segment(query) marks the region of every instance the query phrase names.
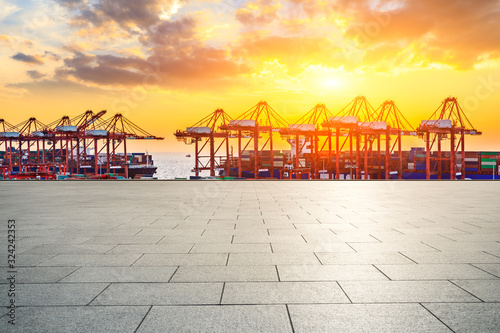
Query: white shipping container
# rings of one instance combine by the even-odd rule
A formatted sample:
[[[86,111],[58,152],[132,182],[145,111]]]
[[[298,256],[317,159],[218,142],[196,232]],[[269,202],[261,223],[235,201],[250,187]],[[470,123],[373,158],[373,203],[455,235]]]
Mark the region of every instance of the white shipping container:
[[[97,136],[105,136],[107,135],[107,131],[105,130],[88,130],[84,132],[86,135]]]
[[[306,131],[315,131],[315,125],[313,124],[291,124],[293,125],[289,125],[289,129],[293,130]]]
[[[10,137],[14,138],[15,137],[19,137],[19,132],[0,132],[0,137]]]
[[[36,132],[32,132],[32,136],[39,137],[44,137],[45,135],[44,133],[39,131],[34,131]]]
[[[438,120],[422,120],[421,122],[421,126],[423,127],[427,127],[446,128],[450,128],[452,127],[452,123],[451,120],[445,119],[442,119]]]
[[[77,126],[57,126],[55,129],[56,131],[67,132],[77,132]]]
[[[358,121],[356,116],[336,116],[338,117],[333,117],[329,118],[330,123],[331,122],[345,124],[357,124],[358,122]]]
[[[466,161],[464,162],[478,162],[478,158],[467,158],[467,156],[464,160]]]
[[[231,120],[230,122],[230,126],[234,126],[249,127],[255,127],[256,125],[255,120]]]
[[[496,162],[481,162],[481,166],[496,166]]]
[[[201,134],[210,134],[211,132],[211,128],[209,127],[187,127],[186,130],[186,132]]]
[[[361,128],[379,130],[383,130],[387,129],[387,123],[383,121],[376,121],[374,122],[360,122],[358,123]]]

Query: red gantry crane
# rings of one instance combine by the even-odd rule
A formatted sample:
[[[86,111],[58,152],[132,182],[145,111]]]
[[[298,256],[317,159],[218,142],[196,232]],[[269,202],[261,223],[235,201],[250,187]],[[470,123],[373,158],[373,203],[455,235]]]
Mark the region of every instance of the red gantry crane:
[[[242,155],[245,151],[245,158],[248,158],[248,163],[245,163],[245,169],[249,171],[252,169],[251,163],[253,166],[254,177],[259,179],[259,172],[264,172],[269,171],[272,178],[274,176],[273,134],[289,127],[288,122],[282,117],[265,101],[261,101],[251,108],[235,119],[230,121],[228,125],[221,126],[220,129],[234,133],[230,136],[238,138],[238,176],[241,177],[244,165],[242,163]],[[253,140],[253,164],[250,156],[246,157],[246,149]],[[267,156],[264,150],[269,143],[270,156]],[[259,141],[260,141],[261,135],[267,137],[262,146]],[[242,139],[247,139],[245,145],[242,145]]]
[[[0,166],[2,173],[2,178],[6,179],[12,170],[13,162],[13,156],[14,150],[13,145],[13,141],[19,139],[19,130],[13,125],[3,119],[0,119],[0,148],[3,142],[5,149],[4,155],[0,158],[1,162]]]
[[[320,164],[321,155],[325,148],[325,146],[328,142],[328,158],[326,167],[328,171],[330,180],[332,174],[330,165],[332,160],[331,151],[331,131],[328,129],[322,129],[322,124],[326,122],[333,116],[324,104],[317,104],[316,106],[300,118],[294,123],[285,128],[280,130],[282,137],[286,138],[291,146],[292,168],[285,171],[290,179],[294,173],[297,179],[304,173],[308,173],[313,178],[319,178]],[[310,157],[310,168],[307,167],[305,158],[301,161],[301,157],[307,155]],[[320,148],[320,137],[328,137],[326,138]]]
[[[355,173],[356,179],[360,179],[360,159],[361,129],[359,123],[372,122],[376,120],[376,113],[374,109],[367,100],[365,96],[358,96],[349,104],[322,125],[335,131],[336,143],[335,166],[335,171],[336,179],[340,179],[340,173],[350,173],[351,179],[353,178],[352,169],[356,169]],[[341,153],[348,141],[349,143],[349,153],[348,157],[341,161]],[[355,148],[352,142],[355,140]],[[350,163],[347,164],[347,159]]]
[[[186,144],[195,144],[195,165],[193,170],[196,176],[200,176],[200,172],[204,170],[210,170],[210,176],[215,176],[215,170],[225,166],[225,174],[229,175],[231,163],[228,132],[218,130],[222,127],[228,126],[232,118],[222,109],[217,109],[190,127],[183,131],[178,129],[174,134],[178,141],[182,141]],[[218,154],[225,145],[225,155]],[[216,143],[217,139],[221,143]],[[209,152],[205,153],[206,149]],[[222,161],[225,157],[225,162]]]
[[[94,167],[94,174],[98,175],[98,141],[107,137],[106,124],[102,117],[106,114],[106,110],[95,113],[91,110],[87,110],[87,111],[77,116],[70,121],[75,124],[77,133],[75,146],[76,156],[75,166],[78,174],[81,168],[85,169]],[[94,156],[95,157],[89,156],[89,152],[92,148],[93,144]]]
[[[444,172],[443,167],[447,169],[449,164],[450,179],[456,179],[457,173],[457,164],[459,166],[461,178],[465,179],[465,135],[481,135],[482,133],[474,128],[462,109],[459,104],[456,97],[448,97],[443,101],[438,109],[430,116],[428,120],[423,120],[417,129],[418,135],[424,138],[426,145],[426,179],[430,179],[432,175],[437,175],[437,179],[441,179]],[[442,140],[450,138],[450,152],[448,157],[442,151]],[[460,151],[459,163],[457,163],[457,151]],[[432,148],[437,148],[436,154],[431,153]],[[459,138],[457,143],[456,140],[457,134]]]
[[[47,127],[48,126],[39,121],[34,117],[30,117],[29,119],[14,126],[19,129],[18,148],[17,146],[19,173],[26,173],[31,175],[31,172],[39,173],[39,167],[48,167],[45,164],[44,156],[40,157],[40,142],[44,148],[45,146],[45,141],[51,142],[53,136],[46,131]],[[32,153],[31,148],[36,146],[36,151]],[[23,148],[25,142],[27,148]],[[23,175],[18,175],[18,177],[23,177]],[[47,171],[45,168],[43,172]]]
[[[118,113],[103,123],[104,130],[102,139],[106,141],[99,151],[97,145],[95,147],[95,156],[96,170],[97,170],[99,154],[106,149],[105,159],[107,172],[109,173],[111,168],[123,168],[125,172],[125,177],[128,178],[128,172],[130,167],[132,167],[129,162],[127,152],[126,140],[162,140],[165,138],[156,136],[146,131],[119,113]],[[118,155],[117,151],[121,145],[123,148],[123,155]]]
[[[376,111],[376,116],[375,121],[361,124],[363,133],[365,137],[364,144],[364,167],[365,175],[372,175],[377,174],[380,180],[383,168],[385,171],[385,179],[390,179],[391,173],[397,173],[399,179],[402,179],[403,164],[402,147],[402,136],[411,135],[416,137],[416,132],[395,104],[394,101],[388,100],[383,103]],[[385,148],[385,161],[383,162],[381,155],[381,138],[385,136],[386,147]],[[373,141],[377,141],[377,156],[373,157]],[[397,156],[395,157],[396,163],[392,163],[392,156],[396,150]],[[391,136],[396,136],[394,142],[391,147]]]
[[[64,116],[53,122],[48,124],[45,132],[51,136],[52,152],[46,150],[44,144],[42,148],[42,158],[45,162],[47,157],[48,160],[47,152],[52,158],[52,164],[55,166],[57,162],[64,165],[66,170],[70,172],[72,171],[72,164],[74,160],[74,152],[75,150],[73,144],[77,142],[78,138],[78,128],[74,125],[74,121],[67,116]],[[60,149],[56,149],[59,142]]]

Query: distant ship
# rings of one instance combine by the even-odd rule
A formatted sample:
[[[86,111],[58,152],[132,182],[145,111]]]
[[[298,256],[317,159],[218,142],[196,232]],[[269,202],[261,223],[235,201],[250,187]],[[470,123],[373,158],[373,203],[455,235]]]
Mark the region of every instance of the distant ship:
[[[186,157],[188,157],[188,158],[192,156],[189,154],[187,154]]]

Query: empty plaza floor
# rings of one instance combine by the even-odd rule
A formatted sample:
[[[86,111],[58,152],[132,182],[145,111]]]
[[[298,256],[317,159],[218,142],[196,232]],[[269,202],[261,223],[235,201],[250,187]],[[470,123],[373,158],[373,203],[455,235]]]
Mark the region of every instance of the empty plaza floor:
[[[2,275],[0,281],[0,332],[384,332],[500,332],[500,181],[237,181],[0,181],[0,266]]]

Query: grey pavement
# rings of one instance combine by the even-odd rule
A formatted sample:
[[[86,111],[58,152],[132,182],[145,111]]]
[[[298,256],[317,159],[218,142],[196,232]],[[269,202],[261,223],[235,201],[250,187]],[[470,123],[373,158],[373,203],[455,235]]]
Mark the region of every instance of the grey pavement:
[[[0,210],[2,219],[0,231],[0,332],[390,332],[500,332],[500,182],[481,181],[246,181],[0,181]],[[13,269],[8,267],[9,246],[7,222],[10,218],[15,220],[15,263]],[[8,306],[14,299],[16,326],[11,325]],[[13,273],[15,277],[14,286],[8,279]]]

